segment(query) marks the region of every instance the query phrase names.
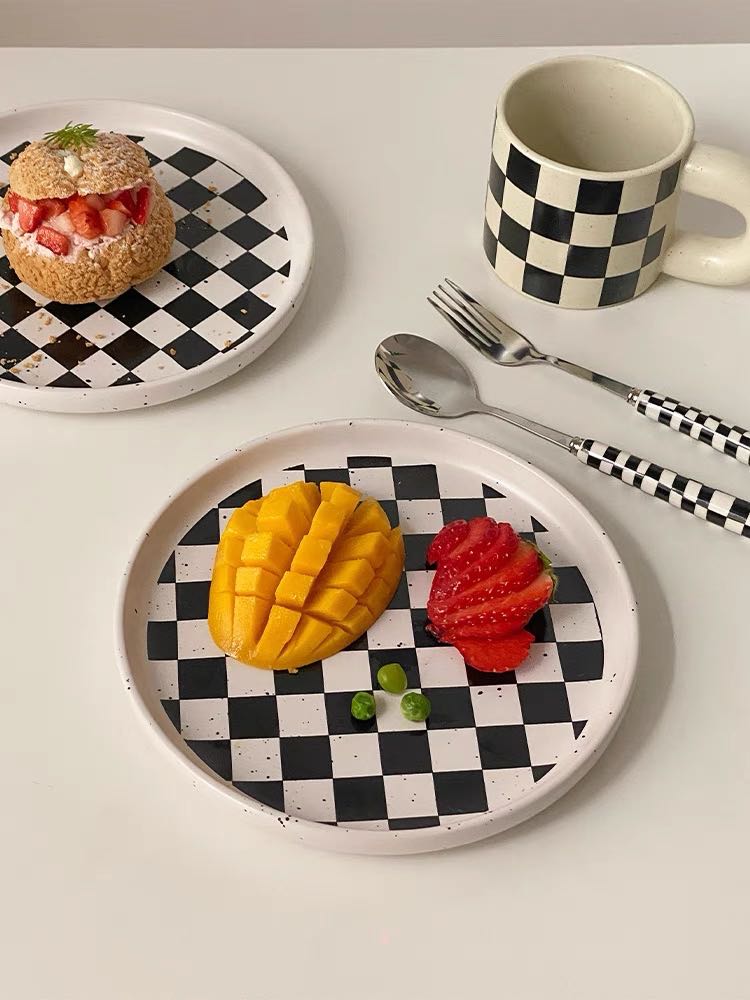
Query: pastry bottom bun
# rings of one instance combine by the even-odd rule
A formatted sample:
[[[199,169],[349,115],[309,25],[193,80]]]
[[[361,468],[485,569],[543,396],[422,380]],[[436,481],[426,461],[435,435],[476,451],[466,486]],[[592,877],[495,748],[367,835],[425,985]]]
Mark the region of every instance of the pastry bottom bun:
[[[20,279],[44,296],[62,303],[78,304],[115,297],[134,285],[146,280],[159,270],[167,260],[175,235],[175,224],[170,206],[164,193],[158,185],[153,185],[151,214],[144,224],[130,226],[122,236],[104,245],[93,256],[83,249],[73,262],[28,251],[9,230],[3,230],[3,239],[9,262]]]

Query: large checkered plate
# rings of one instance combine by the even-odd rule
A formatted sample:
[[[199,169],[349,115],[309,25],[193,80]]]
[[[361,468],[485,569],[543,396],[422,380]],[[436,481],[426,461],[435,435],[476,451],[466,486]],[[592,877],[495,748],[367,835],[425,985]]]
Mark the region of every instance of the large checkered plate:
[[[555,800],[586,772],[608,742],[627,704],[635,672],[637,639],[635,602],[625,572],[606,534],[572,496],[529,464],[489,444],[430,425],[385,421],[329,422],[285,431],[252,443],[213,464],[170,500],[140,541],[126,573],[117,612],[119,654],[126,683],[154,732],[182,761],[278,833],[335,850],[371,853],[403,853],[433,850],[477,840],[522,821]],[[217,540],[232,511],[270,488],[299,479],[343,481],[378,499],[405,534],[406,571],[390,607],[362,639],[337,655],[292,674],[255,669],[226,658],[212,641],[206,623],[209,584]],[[486,514],[509,522],[550,556],[560,581],[554,603],[531,620],[537,641],[526,664],[515,672],[493,675],[469,669],[455,649],[438,645],[424,628],[431,573],[425,566],[426,546],[445,521]],[[396,660],[405,667],[410,688],[425,691],[433,708],[427,723],[414,724],[401,717],[398,698],[378,690],[376,719],[363,725],[350,718],[351,697],[357,690],[374,690],[377,666]]]
[[[17,279],[0,245],[0,402],[54,411],[98,412],[123,410],[161,403],[199,391],[244,368],[272,344],[287,326],[304,296],[312,264],[313,242],[309,213],[293,181],[274,159],[247,139],[212,122],[175,111],[143,104],[94,100],[45,105],[0,115],[0,194],[4,193],[9,163],[29,141],[69,120],[91,122],[104,130],[125,132],[145,147],[157,179],[170,199],[176,222],[176,239],[166,266],[150,280],[107,302],[69,306],[48,300]]]

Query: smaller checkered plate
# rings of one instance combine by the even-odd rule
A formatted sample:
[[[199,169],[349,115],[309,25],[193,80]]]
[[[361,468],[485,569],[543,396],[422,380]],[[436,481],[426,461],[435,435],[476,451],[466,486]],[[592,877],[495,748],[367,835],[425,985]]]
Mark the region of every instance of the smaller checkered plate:
[[[250,444],[215,463],[170,500],[141,539],[126,572],[117,612],[118,648],[126,684],[161,744],[274,832],[335,850],[369,853],[405,853],[440,849],[477,840],[523,821],[557,798],[585,773],[606,745],[626,707],[636,667],[637,632],[635,604],[627,576],[606,534],[571,495],[527,463],[487,443],[431,425],[387,421],[327,422],[281,432]],[[405,574],[390,606],[364,637],[337,655],[292,674],[256,669],[229,659],[213,644],[206,622],[212,564],[221,531],[234,510],[272,488],[298,479],[342,481],[377,499],[405,535]],[[484,515],[509,522],[550,557],[559,581],[554,601],[530,622],[536,639],[527,662],[516,671],[489,675],[468,667],[454,648],[438,645],[426,630],[426,603],[432,576],[425,563],[427,544],[445,522]],[[354,692],[375,689],[378,666],[395,661],[404,665],[410,689],[426,692],[433,707],[426,724],[403,719],[398,698],[376,690],[377,716],[367,724],[353,720],[349,711]]]
[[[285,329],[304,296],[312,264],[313,242],[309,213],[295,184],[277,162],[248,139],[217,124],[176,111],[130,102],[100,100],[49,104],[0,115],[0,196],[4,193],[10,162],[32,140],[70,120],[92,122],[103,130],[123,132],[142,145],[171,204],[176,222],[176,237],[168,262],[155,276],[112,300],[74,306],[51,302],[20,281],[10,266],[0,240],[0,401],[49,411],[96,412],[123,410],[162,403],[201,390],[242,369],[269,347]]]

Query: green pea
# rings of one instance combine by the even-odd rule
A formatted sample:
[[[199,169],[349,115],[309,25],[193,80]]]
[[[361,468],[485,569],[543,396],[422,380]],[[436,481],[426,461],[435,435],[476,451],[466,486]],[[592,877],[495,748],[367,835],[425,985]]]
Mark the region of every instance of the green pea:
[[[407,720],[415,722],[420,722],[426,720],[430,714],[431,710],[431,704],[428,698],[423,694],[419,692],[408,692],[403,697],[400,704],[402,713]]]
[[[390,693],[397,694],[404,692],[407,687],[407,679],[406,674],[402,666],[398,663],[394,662],[382,666],[378,669],[377,676],[378,683],[383,690]]]
[[[374,697],[370,692],[358,692],[353,696],[351,706],[351,715],[356,719],[362,721],[367,721],[373,718],[376,713],[376,705]]]

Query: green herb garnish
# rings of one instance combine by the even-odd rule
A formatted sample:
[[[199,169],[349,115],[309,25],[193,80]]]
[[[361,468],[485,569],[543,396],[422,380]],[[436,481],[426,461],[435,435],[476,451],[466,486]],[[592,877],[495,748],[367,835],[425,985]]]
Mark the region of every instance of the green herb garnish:
[[[45,134],[43,138],[44,142],[59,149],[78,149],[91,146],[95,143],[98,130],[89,124],[68,122],[63,128]]]

